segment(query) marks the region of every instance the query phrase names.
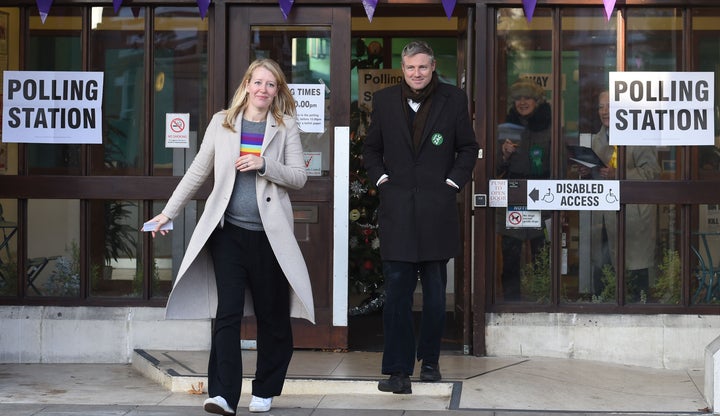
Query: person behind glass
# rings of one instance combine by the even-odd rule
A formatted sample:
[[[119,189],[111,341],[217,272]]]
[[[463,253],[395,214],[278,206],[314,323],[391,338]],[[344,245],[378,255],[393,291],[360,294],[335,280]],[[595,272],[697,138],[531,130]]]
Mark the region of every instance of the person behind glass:
[[[438,81],[433,50],[426,42],[414,41],[407,44],[400,53],[404,81],[374,93],[371,120],[363,148],[363,161],[369,178],[379,190],[378,226],[386,298],[383,310],[384,345],[381,373],[391,377],[378,383],[379,391],[408,394],[412,392],[410,378],[414,369],[415,357],[421,362],[421,381],[440,381],[439,356],[445,321],[447,262],[460,252],[459,223],[456,194],[470,180],[477,156],[478,146],[468,113],[466,95],[461,89]],[[422,286],[422,312],[417,349],[412,308],[414,292],[419,278]]]
[[[629,296],[628,301],[635,302],[640,301],[642,292],[647,294],[649,289],[649,270],[655,264],[656,232],[655,223],[657,214],[655,206],[648,204],[629,204],[625,206],[626,215],[625,250],[626,254],[625,267],[628,272],[627,284]],[[617,179],[617,151],[615,146],[609,144],[609,91],[602,91],[598,97],[598,114],[602,124],[600,130],[592,136],[591,147],[606,166],[596,166],[590,170],[584,167],[579,170],[583,178],[589,174],[593,179],[610,180]],[[610,263],[615,270],[617,247],[617,213],[613,211],[592,211],[593,232],[591,237],[592,257],[594,273],[600,274],[604,265]],[[654,146],[625,146],[625,174],[627,180],[649,180],[658,178],[661,171]],[[594,278],[596,295],[602,292],[601,278]]]
[[[314,322],[314,307],[308,271],[293,232],[293,212],[287,190],[303,188],[307,179],[298,127],[295,118],[295,104],[280,66],[271,59],[260,59],[251,63],[228,108],[215,114],[209,124],[198,153],[161,213],[149,221],[158,222],[151,235],[166,233],[161,226],[182,213],[182,209],[212,173],[214,177],[214,185],[188,246],[167,304],[166,314],[169,319],[214,318],[208,369],[208,398],[203,405],[207,412],[234,416],[242,391],[241,325],[243,315],[255,315],[257,323],[257,362],[249,410],[256,413],[270,410],[273,396],[280,396],[293,351],[291,316]]]
[[[531,80],[519,80],[511,86],[509,95],[512,101],[505,122],[521,126],[520,140],[501,140],[496,159],[497,177],[505,179],[548,179],[550,175],[551,115],[550,105],[545,101],[543,88]],[[546,242],[543,228],[506,228],[506,210],[498,209],[496,215],[496,227],[501,235],[502,259],[502,280],[503,297],[505,301],[521,301],[521,274],[523,245],[528,242],[533,260]],[[544,214],[543,220],[548,216]]]

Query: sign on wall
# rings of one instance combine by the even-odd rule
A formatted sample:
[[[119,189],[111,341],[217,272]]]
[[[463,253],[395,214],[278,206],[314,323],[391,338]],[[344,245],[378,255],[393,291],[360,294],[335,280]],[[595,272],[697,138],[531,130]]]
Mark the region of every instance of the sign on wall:
[[[103,72],[41,71],[3,71],[3,82],[2,141],[8,143],[102,144],[102,120]]]
[[[609,72],[610,145],[662,146],[699,145],[714,145],[714,72]]]
[[[375,92],[386,87],[398,84],[403,81],[403,74],[401,69],[360,69],[358,72],[358,106],[362,109],[368,112],[372,112],[372,99]]]
[[[615,180],[527,180],[527,209],[532,210],[579,210],[619,211],[620,207],[619,181]]]

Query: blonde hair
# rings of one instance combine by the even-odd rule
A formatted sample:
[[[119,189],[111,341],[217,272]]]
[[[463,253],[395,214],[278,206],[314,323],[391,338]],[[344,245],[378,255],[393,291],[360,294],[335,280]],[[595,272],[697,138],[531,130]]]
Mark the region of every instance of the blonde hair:
[[[283,115],[295,116],[296,112],[296,106],[295,101],[289,89],[285,76],[277,62],[268,58],[254,60],[249,66],[242,80],[233,97],[230,105],[226,112],[223,126],[235,132],[234,128],[235,120],[240,112],[244,111],[248,105],[248,96],[247,87],[255,70],[261,67],[272,73],[276,80],[278,92],[271,104],[269,112],[277,123],[283,126]]]

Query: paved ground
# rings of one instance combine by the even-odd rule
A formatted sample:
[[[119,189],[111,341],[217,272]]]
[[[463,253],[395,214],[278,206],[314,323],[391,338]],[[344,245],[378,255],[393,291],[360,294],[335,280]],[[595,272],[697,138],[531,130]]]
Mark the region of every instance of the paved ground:
[[[442,383],[413,383],[413,395],[395,395],[376,392],[379,353],[342,353],[299,351],[295,354],[283,395],[275,399],[273,409],[267,414],[277,416],[429,416],[453,414],[473,416],[570,416],[607,414],[640,416],[647,415],[694,415],[706,413],[707,404],[702,395],[703,372],[699,370],[662,370],[584,361],[541,358],[500,358],[453,355],[440,358],[444,377]],[[205,379],[202,369],[208,352],[144,351],[135,356],[133,364],[0,364],[0,416],[121,416],[176,416],[205,415],[201,405],[207,394],[192,394]],[[248,415],[249,389],[244,387],[238,415]],[[254,352],[249,351],[243,354],[248,374],[254,371]]]

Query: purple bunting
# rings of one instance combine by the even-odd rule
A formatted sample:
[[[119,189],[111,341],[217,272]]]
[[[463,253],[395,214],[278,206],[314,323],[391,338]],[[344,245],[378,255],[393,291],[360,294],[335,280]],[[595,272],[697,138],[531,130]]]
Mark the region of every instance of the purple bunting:
[[[289,14],[292,6],[294,2],[294,0],[279,0],[279,5],[283,15],[284,19],[287,20]]]
[[[44,23],[48,15],[53,2],[53,0],[36,0],[37,7],[38,7],[41,20],[44,25]]]
[[[528,22],[529,23],[531,22],[534,12],[536,5],[536,0],[523,0],[522,2],[525,15]]]
[[[197,3],[199,8],[200,16],[203,21],[205,17],[209,7],[211,0],[197,0]]]
[[[611,17],[615,4],[616,0],[603,0],[604,7],[606,16],[606,19],[609,21]]]
[[[113,1],[114,12],[117,14],[122,4],[122,0],[113,0]]]
[[[446,14],[448,20],[450,19],[453,13],[455,5],[456,5],[456,0],[442,0],[442,4]]]
[[[362,3],[369,21],[372,22],[372,20],[378,1],[379,0],[362,0]]]

